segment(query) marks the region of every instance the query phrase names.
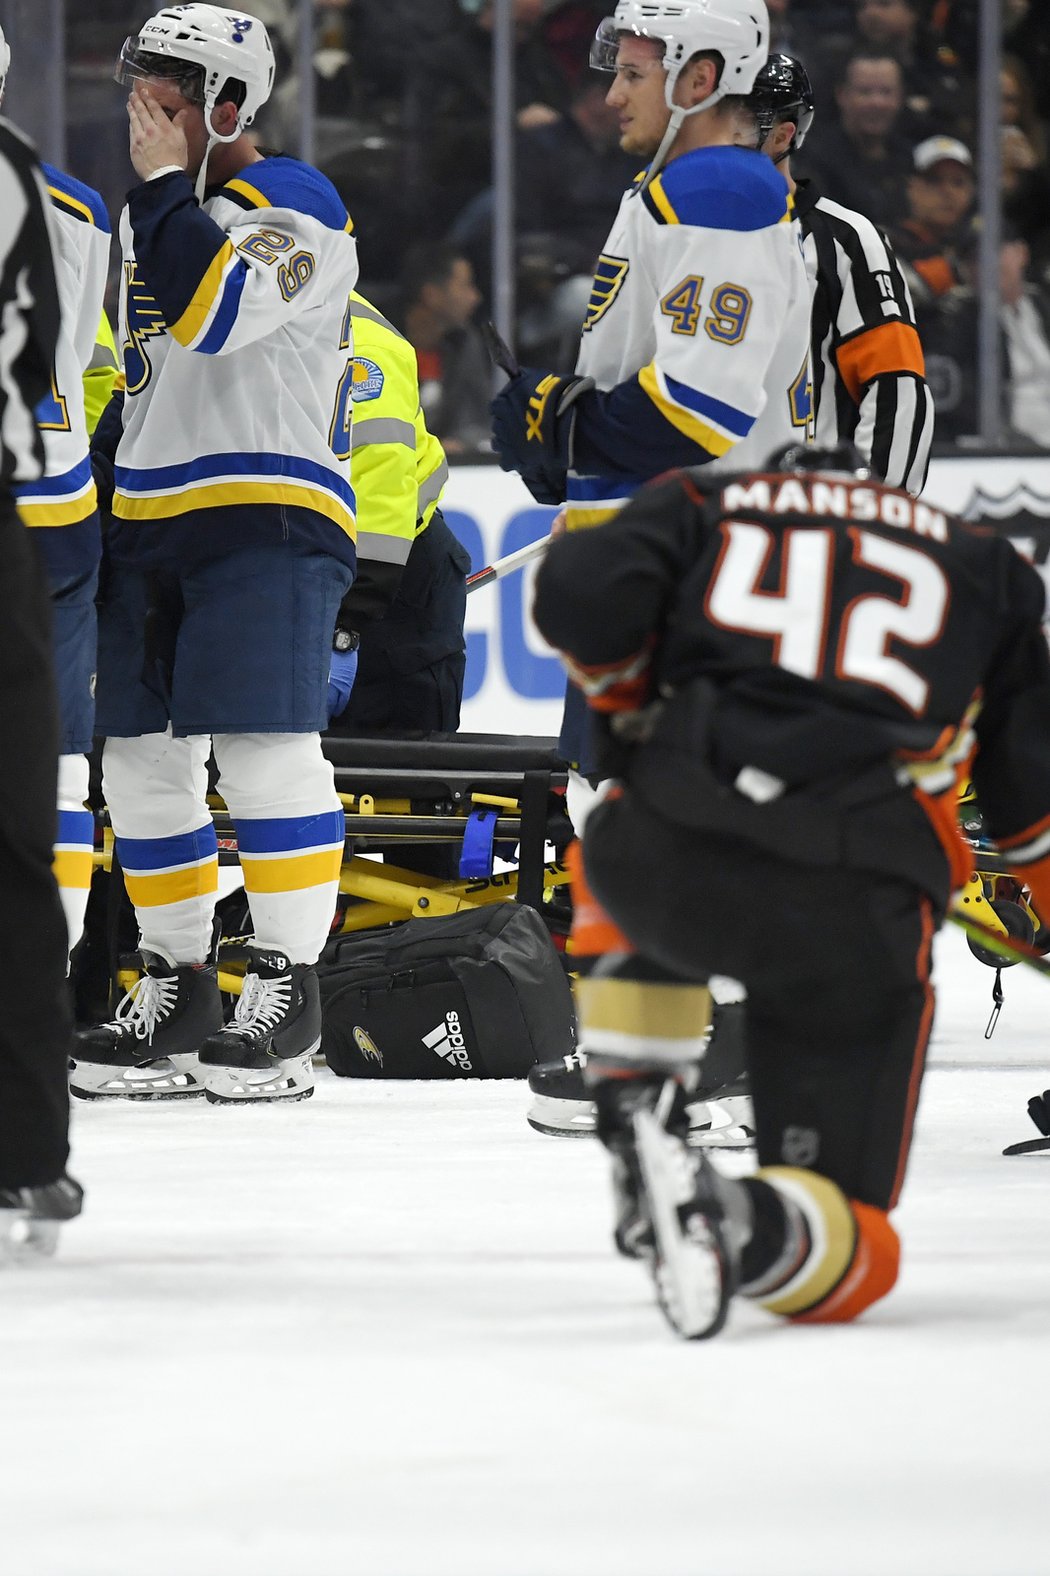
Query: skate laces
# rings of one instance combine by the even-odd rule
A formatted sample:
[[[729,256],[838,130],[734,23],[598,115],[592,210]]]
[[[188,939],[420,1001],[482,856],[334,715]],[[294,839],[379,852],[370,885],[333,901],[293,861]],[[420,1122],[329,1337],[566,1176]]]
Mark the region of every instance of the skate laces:
[[[287,1015],[291,1001],[292,979],[290,974],[271,978],[248,972],[244,978],[242,991],[236,1006],[233,1023],[229,1027],[236,1032],[252,1033],[258,1030],[273,1031]]]
[[[158,1023],[173,1010],[178,996],[179,982],[176,975],[158,977],[146,972],[131,987],[116,1008],[114,1027],[124,1034],[134,1035],[136,1039],[151,1041]]]

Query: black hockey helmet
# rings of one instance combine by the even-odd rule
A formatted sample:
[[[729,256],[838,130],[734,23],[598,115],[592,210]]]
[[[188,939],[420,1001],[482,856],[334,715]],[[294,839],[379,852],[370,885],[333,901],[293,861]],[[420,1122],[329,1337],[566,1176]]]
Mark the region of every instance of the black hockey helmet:
[[[772,471],[812,473],[816,472],[867,477],[871,474],[868,463],[857,446],[849,440],[841,440],[832,445],[792,443],[774,451],[767,462],[766,469]]]
[[[787,119],[796,122],[796,131],[791,143],[783,156],[800,149],[811,127],[815,112],[815,101],[812,87],[807,71],[800,61],[786,53],[774,52],[757,75],[751,92],[745,101],[750,111],[755,115],[759,132],[759,148],[764,143],[775,125]]]

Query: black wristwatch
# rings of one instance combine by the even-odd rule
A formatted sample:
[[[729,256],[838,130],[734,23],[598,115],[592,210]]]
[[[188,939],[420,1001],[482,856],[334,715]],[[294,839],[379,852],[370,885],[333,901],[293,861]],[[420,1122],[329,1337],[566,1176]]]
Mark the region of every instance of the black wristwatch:
[[[355,651],[359,646],[360,636],[355,630],[344,627],[337,626],[334,632],[333,641],[333,650],[342,653]]]

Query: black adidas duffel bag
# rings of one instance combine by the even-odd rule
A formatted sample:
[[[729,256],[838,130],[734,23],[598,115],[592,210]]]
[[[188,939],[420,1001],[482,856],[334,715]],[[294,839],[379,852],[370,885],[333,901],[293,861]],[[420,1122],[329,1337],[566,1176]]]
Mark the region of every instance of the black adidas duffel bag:
[[[570,1054],[575,1044],[575,1021],[570,987],[558,955],[539,914],[526,904],[498,903],[439,917],[413,919],[393,929],[335,939],[326,949],[318,966],[323,1014],[322,1048],[330,1068],[339,1076],[419,1079],[524,1077],[535,1063]]]

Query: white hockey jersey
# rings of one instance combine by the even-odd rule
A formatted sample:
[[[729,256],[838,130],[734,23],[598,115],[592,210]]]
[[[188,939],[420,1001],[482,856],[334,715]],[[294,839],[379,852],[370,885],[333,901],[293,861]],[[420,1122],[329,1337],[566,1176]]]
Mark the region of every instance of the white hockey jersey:
[[[50,395],[35,411],[44,440],[45,472],[39,480],[16,488],[18,510],[25,526],[42,529],[39,541],[52,577],[63,578],[90,569],[100,556],[101,542],[96,514],[97,500],[88,454],[88,436],[85,418],[83,378],[93,359],[108,271],[112,227],[100,195],[89,187],[45,163],[42,168],[52,204],[52,232],[62,320]]]
[[[113,547],[116,556],[141,562],[205,556],[255,539],[268,527],[356,566],[354,501],[350,472],[354,364],[349,300],[358,272],[353,226],[328,178],[299,161],[281,156],[255,162],[198,206],[189,177],[175,172],[134,188],[120,221],[123,268],[119,332],[126,382],[123,431],[116,454]]]
[[[568,488],[568,527],[595,525],[610,517],[643,482],[673,467],[706,463],[717,469],[759,468],[782,443],[805,441],[810,418],[809,350],[811,295],[802,253],[802,240],[783,178],[766,157],[741,148],[717,146],[694,150],[672,160],[642,193],[636,185],[624,198],[596,269],[576,370],[593,378],[599,392],[578,401]]]

